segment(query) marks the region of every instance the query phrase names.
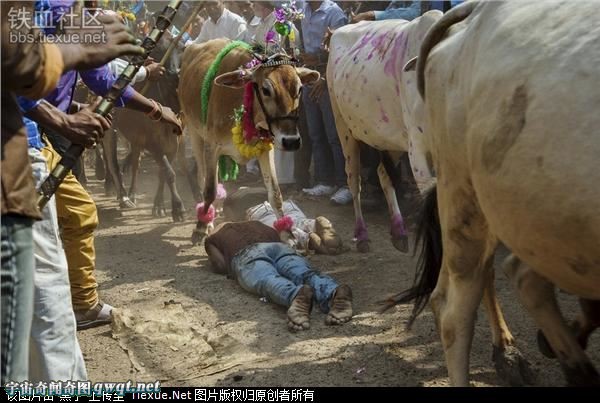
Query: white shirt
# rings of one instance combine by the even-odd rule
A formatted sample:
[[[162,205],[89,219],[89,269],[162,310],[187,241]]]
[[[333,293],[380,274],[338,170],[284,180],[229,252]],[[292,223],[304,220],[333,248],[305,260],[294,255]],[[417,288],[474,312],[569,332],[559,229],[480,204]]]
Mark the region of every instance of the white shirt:
[[[226,38],[234,40],[244,40],[245,38],[247,28],[245,20],[240,16],[224,8],[223,13],[216,23],[210,19],[204,22],[200,33],[193,43],[199,44],[213,39],[222,38]],[[187,46],[192,41],[188,41],[185,46]]]
[[[247,31],[245,37],[246,35],[247,42],[251,42],[253,39],[255,35],[256,30],[259,26],[261,22],[261,18],[257,16],[254,16],[251,21],[247,24]]]
[[[125,60],[117,58],[109,62],[108,66],[111,72],[118,77],[125,69],[129,63]],[[143,65],[138,71],[130,83],[133,84],[144,81],[147,76],[147,71]]]

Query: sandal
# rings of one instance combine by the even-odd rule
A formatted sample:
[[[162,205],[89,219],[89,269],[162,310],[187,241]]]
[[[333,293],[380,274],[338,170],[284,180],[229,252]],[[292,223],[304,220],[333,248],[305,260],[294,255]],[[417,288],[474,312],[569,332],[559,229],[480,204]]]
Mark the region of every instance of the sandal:
[[[86,311],[75,311],[75,315],[77,324],[77,330],[82,330],[99,326],[112,323],[112,311],[113,307],[103,302],[99,301],[95,307],[90,309]]]

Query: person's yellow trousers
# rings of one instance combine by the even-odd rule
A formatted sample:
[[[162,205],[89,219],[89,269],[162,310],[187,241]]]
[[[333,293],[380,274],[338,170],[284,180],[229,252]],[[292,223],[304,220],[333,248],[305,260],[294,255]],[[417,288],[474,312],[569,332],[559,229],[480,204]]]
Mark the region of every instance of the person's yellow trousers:
[[[91,197],[70,171],[55,193],[58,216],[58,221],[68,264],[69,278],[70,282],[73,308],[76,311],[92,309],[98,302],[97,283],[94,275],[95,263],[94,231],[99,223],[95,204]],[[59,163],[60,157],[47,140],[46,145],[42,150],[42,154],[46,159],[50,171]]]

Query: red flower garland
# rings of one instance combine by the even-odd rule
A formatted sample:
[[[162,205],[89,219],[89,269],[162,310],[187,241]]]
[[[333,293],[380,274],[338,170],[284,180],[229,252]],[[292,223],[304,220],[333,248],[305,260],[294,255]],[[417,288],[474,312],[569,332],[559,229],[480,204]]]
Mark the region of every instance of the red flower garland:
[[[244,111],[242,121],[243,135],[245,143],[249,144],[254,141],[258,137],[258,133],[256,128],[254,124],[253,115],[254,93],[253,86],[253,82],[248,82],[245,87],[243,103]]]
[[[273,226],[276,231],[281,232],[286,231],[291,232],[291,230],[293,226],[293,220],[291,216],[285,215],[274,222]]]

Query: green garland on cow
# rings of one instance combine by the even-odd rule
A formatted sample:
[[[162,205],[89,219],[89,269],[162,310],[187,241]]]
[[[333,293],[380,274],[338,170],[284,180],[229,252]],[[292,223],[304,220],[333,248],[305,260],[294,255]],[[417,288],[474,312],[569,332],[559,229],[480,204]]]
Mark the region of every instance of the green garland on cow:
[[[240,47],[250,51],[253,48],[248,44],[241,41],[233,41],[225,46],[218,54],[205,75],[201,91],[201,113],[202,121],[205,125],[207,122],[208,106],[213,82],[220,68],[222,61],[229,52],[234,49]],[[228,156],[221,156],[219,159],[219,176],[221,181],[234,180],[238,178],[239,168],[235,162]]]

